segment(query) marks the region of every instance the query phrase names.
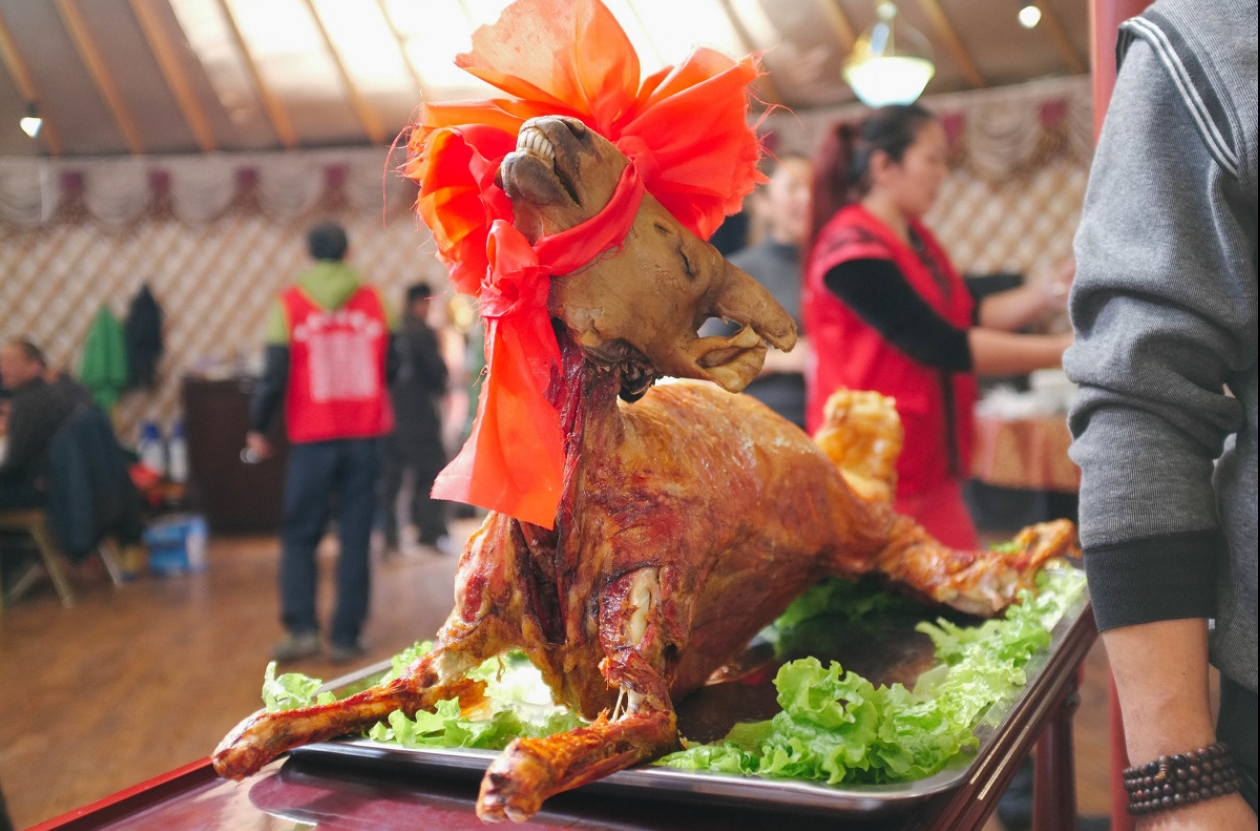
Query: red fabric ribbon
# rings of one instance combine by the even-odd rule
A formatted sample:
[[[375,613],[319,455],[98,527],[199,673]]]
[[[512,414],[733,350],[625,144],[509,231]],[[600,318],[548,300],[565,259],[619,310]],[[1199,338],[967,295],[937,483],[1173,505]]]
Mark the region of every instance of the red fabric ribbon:
[[[480,289],[480,310],[486,326],[486,374],[471,435],[459,454],[438,476],[432,491],[434,497],[484,506],[546,528],[553,527],[563,485],[563,443],[558,412],[545,395],[560,369],[559,350],[547,310],[550,276],[568,274],[621,243],[633,223],[644,194],[644,186],[633,163],[627,165],[608,204],[594,217],[564,232],[542,237],[533,247],[517,229],[502,219],[494,220],[487,236],[487,255],[490,266]],[[530,459],[529,466],[511,464],[513,458]]]
[[[486,322],[486,374],[473,433],[456,459],[441,473],[433,491],[436,497],[480,505],[550,529],[562,490],[563,444],[556,411],[545,396],[558,368],[558,347],[545,309],[551,276],[570,273],[622,240],[633,221],[645,188],[687,228],[706,240],[762,178],[755,169],[761,150],[748,120],[746,86],[759,75],[754,57],[737,62],[709,49],[698,49],[682,62],[641,80],[638,56],[614,17],[599,0],[516,0],[495,23],[474,32],[472,52],[457,56],[456,64],[513,97],[426,105],[410,135],[406,175],[420,183],[417,211],[431,232],[457,291],[479,297]],[[493,178],[526,119],[549,115],[571,116],[615,143],[632,160],[612,202],[594,220],[531,245],[511,227],[512,205]]]

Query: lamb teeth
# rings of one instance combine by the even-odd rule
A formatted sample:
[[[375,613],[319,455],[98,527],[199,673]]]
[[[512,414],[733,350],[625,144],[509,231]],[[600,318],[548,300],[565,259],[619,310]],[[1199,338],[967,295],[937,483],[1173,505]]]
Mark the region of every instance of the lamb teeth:
[[[553,146],[539,130],[530,128],[521,132],[518,137],[517,149],[545,159],[549,161],[554,161],[555,151]]]
[[[549,160],[554,160],[555,156],[555,152],[554,148],[541,133],[535,133],[533,138],[536,152]]]

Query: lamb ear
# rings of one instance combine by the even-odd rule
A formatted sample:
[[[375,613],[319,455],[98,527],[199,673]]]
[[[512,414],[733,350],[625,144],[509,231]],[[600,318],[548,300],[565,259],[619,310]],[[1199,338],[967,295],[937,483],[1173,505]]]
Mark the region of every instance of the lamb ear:
[[[797,338],[796,325],[792,318],[763,286],[739,268],[724,260],[724,271],[721,290],[713,304],[713,314],[744,325],[751,325],[755,332],[777,349],[788,353],[795,345]]]

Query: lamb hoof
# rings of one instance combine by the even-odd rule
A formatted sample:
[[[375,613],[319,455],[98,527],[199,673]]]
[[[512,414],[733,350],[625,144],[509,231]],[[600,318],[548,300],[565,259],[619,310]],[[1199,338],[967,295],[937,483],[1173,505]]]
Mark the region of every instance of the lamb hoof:
[[[550,785],[553,778],[549,769],[536,757],[524,750],[517,739],[491,765],[483,779],[476,808],[477,815],[485,822],[498,822],[507,819],[517,823],[524,823],[541,809],[542,803],[551,790]]]
[[[223,739],[212,755],[212,763],[217,773],[224,778],[239,780],[254,774],[275,757],[276,753],[270,750],[258,727],[266,721],[267,713],[256,713],[245,719]]]

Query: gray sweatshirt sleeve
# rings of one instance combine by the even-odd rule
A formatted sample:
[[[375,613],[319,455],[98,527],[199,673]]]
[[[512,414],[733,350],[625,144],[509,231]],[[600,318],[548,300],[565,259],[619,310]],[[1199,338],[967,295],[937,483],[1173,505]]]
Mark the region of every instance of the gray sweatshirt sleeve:
[[[1226,385],[1249,367],[1256,322],[1254,230],[1244,228],[1236,173],[1223,169],[1210,151],[1169,75],[1147,42],[1134,41],[1123,63],[1093,164],[1081,225],[1075,240],[1077,271],[1069,306],[1077,338],[1063,360],[1068,376],[1082,386],[1068,421],[1075,437],[1070,454],[1082,470],[1079,523],[1093,600],[1101,630],[1158,620],[1214,616],[1216,572],[1225,556],[1211,476],[1227,436],[1239,429],[1243,410]]]

